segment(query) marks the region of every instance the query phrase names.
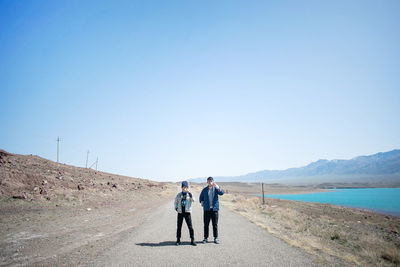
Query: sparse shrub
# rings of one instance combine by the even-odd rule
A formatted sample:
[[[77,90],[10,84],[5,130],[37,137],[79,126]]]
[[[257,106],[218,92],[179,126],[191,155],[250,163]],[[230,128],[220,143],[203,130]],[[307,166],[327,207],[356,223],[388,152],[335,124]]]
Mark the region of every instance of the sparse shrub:
[[[393,264],[398,265],[400,264],[400,256],[399,252],[395,250],[390,249],[381,253],[381,258]]]
[[[339,234],[337,233],[333,233],[335,234],[332,234],[330,238],[332,239],[330,240],[339,240],[340,238]]]

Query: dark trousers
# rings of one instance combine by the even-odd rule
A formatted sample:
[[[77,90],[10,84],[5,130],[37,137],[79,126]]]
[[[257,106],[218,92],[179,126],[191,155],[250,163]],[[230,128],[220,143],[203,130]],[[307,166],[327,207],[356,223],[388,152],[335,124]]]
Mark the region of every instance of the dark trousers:
[[[189,229],[190,238],[193,239],[194,239],[194,231],[192,226],[191,213],[189,212],[185,212],[183,213],[178,213],[177,222],[177,239],[180,239],[181,237],[181,232],[183,221],[184,218]]]
[[[217,238],[218,236],[218,211],[208,210],[210,211],[204,211],[204,238],[207,239],[209,235],[209,226],[210,220],[211,218],[213,228],[213,232],[214,238]]]

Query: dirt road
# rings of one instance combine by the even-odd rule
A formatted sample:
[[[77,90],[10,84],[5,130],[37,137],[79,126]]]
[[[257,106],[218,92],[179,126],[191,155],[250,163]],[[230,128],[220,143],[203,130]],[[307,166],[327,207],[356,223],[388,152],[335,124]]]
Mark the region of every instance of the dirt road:
[[[263,229],[253,224],[240,215],[222,207],[220,214],[219,226],[221,243],[217,245],[213,243],[203,244],[201,242],[203,235],[202,210],[199,204],[194,204],[192,216],[196,240],[198,244],[196,248],[189,244],[189,235],[185,222],[182,231],[182,246],[175,246],[176,222],[176,213],[173,209],[173,203],[169,202],[157,208],[145,219],[143,224],[125,233],[125,237],[117,243],[96,255],[88,262],[88,266],[127,266],[131,265],[142,266],[177,266],[183,264],[193,266],[224,266],[228,265],[245,266],[299,266],[322,265],[316,257],[296,248],[269,234]],[[212,234],[211,224],[210,233]]]

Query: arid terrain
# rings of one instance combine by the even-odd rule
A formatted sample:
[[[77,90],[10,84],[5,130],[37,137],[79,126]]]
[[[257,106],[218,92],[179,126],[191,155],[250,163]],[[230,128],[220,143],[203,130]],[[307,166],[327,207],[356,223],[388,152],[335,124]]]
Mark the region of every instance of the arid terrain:
[[[173,198],[180,188],[174,183],[161,183],[135,178],[121,176],[60,164],[32,155],[24,156],[1,151],[0,156],[1,197],[0,206],[0,258],[1,266],[51,266],[59,265],[74,266],[123,266],[131,265],[152,266],[156,265],[176,266],[181,264],[181,259],[176,253],[191,253],[193,266],[215,265],[214,258],[223,257],[216,265],[224,266],[229,265],[262,265],[277,266],[300,265],[324,265],[325,262],[320,255],[312,255],[299,248],[295,248],[250,222],[243,217],[229,210],[221,210],[220,229],[222,244],[216,248],[214,244],[201,244],[196,248],[187,245],[187,231],[183,231],[183,244],[178,249],[174,243],[176,228],[176,213],[173,207]],[[199,203],[194,203],[193,224],[195,228],[195,237],[197,241],[202,240],[202,211]],[[197,199],[201,185],[194,185],[192,192]],[[342,265],[341,260],[335,259],[330,265]],[[203,255],[213,255],[210,259]]]
[[[64,263],[68,265],[79,265],[88,257],[109,246],[123,236],[125,232],[141,224],[145,214],[172,197],[176,191],[176,185],[169,183],[162,183],[110,174],[102,172],[60,164],[32,155],[28,156],[13,154],[0,150],[0,265],[50,265]]]
[[[165,263],[171,267],[179,264],[174,255],[175,216],[171,201],[180,188],[176,183],[163,183],[111,174],[57,163],[36,156],[12,154],[2,150],[0,156],[0,266],[46,266],[63,265],[84,266],[89,265],[98,266],[137,264],[148,265]],[[222,245],[215,250],[210,246],[200,244],[194,252],[188,245],[181,248],[198,260],[196,265],[205,265],[203,254],[215,253],[228,259],[219,265],[267,265],[271,266],[306,265],[340,266],[347,265],[391,266],[399,264],[400,230],[400,218],[387,215],[381,215],[366,211],[323,204],[297,202],[266,198],[266,204],[261,204],[261,198],[253,195],[262,193],[260,184],[242,183],[219,183],[227,192],[221,199],[222,207],[220,220]],[[264,186],[265,194],[318,192],[327,190],[307,186],[289,187],[276,184]],[[202,240],[202,213],[199,204],[195,203],[193,218],[196,240]],[[204,184],[194,184],[190,185],[196,198]],[[284,254],[293,256],[284,258]],[[247,244],[245,248],[239,244]],[[249,221],[260,227],[253,226]],[[245,258],[251,254],[251,259]]]
[[[261,184],[226,183],[224,187],[230,192],[221,200],[223,205],[244,216],[254,223],[262,227],[274,235],[279,237],[294,246],[300,247],[311,253],[329,255],[343,259],[350,264],[374,266],[391,266],[400,264],[400,218],[395,216],[378,214],[369,211],[326,204],[312,203],[266,198],[263,206],[261,198],[253,195],[261,193]],[[285,194],[323,191],[326,189],[318,189],[310,187],[287,187],[280,185],[265,185],[265,194]],[[330,262],[329,256],[325,259]]]

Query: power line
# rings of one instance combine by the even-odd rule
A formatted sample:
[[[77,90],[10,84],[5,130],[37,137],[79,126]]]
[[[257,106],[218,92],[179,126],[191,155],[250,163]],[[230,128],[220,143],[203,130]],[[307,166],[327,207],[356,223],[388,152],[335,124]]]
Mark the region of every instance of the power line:
[[[87,152],[86,164],[86,168],[88,168],[88,163],[89,149]]]
[[[56,141],[57,141],[57,163],[59,163],[59,142],[62,140],[58,137]]]
[[[96,170],[97,172],[98,158],[99,157],[97,157],[95,162],[91,165],[90,166],[89,168],[91,168],[95,165],[96,166]]]

